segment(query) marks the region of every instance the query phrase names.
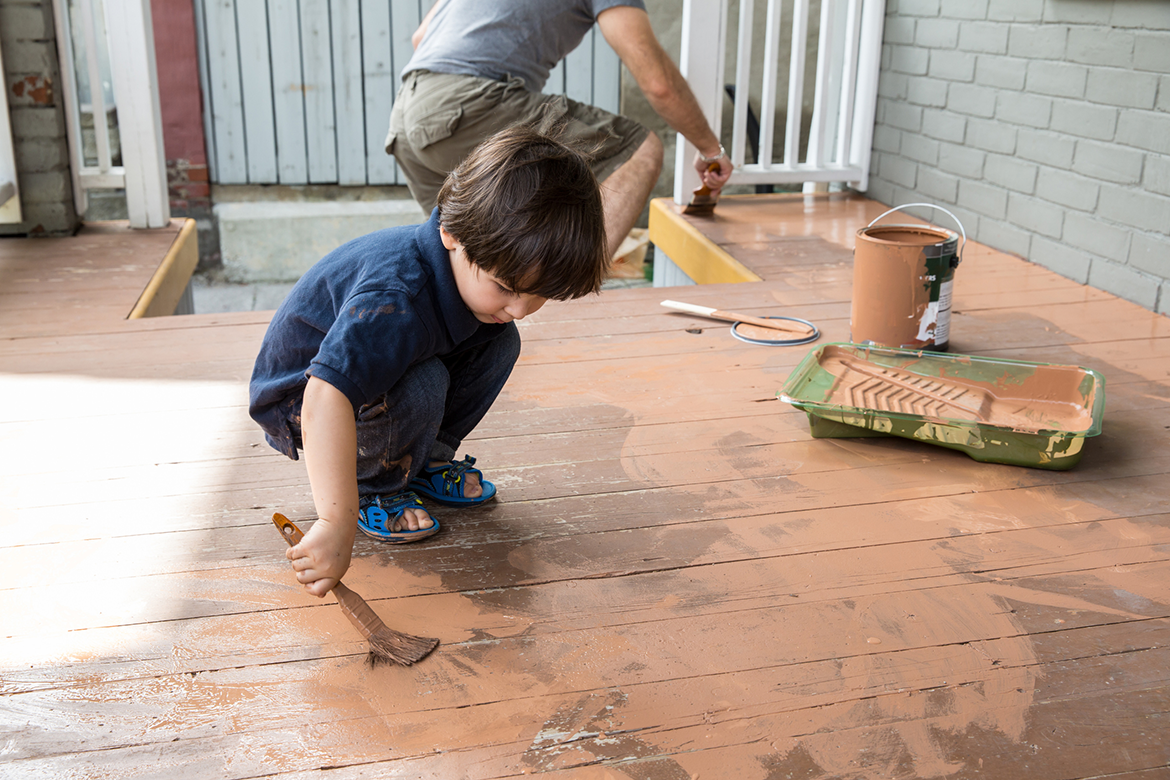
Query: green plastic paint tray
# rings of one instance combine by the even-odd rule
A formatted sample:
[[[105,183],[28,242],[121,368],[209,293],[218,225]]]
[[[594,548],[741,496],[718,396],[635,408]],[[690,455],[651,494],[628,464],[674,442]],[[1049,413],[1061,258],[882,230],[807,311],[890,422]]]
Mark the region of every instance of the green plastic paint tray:
[[[875,436],[897,436],[963,451],[975,460],[1057,470],[1069,469],[1079,463],[1085,439],[1100,433],[1105,400],[1104,379],[1097,371],[1078,367],[833,342],[812,350],[792,372],[780,393],[781,399],[807,412],[813,438],[845,438]]]

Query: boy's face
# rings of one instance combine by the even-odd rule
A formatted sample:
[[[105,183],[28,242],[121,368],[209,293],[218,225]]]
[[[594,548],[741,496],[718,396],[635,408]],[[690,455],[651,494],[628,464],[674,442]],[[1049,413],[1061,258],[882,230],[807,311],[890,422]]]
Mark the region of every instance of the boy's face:
[[[467,307],[480,322],[501,324],[521,319],[541,308],[548,299],[532,294],[515,292],[498,279],[470,261],[462,245],[441,227],[441,237],[450,254],[452,269],[460,296]]]

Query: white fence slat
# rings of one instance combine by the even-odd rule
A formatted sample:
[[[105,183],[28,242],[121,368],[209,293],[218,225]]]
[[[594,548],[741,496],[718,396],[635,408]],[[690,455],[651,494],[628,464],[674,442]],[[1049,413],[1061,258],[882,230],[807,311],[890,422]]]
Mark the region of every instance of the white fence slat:
[[[207,52],[210,101],[212,108],[212,124],[216,141],[216,175],[218,183],[233,184],[247,183],[247,166],[243,119],[242,92],[240,82],[236,31],[235,0],[210,0],[204,5],[208,47]]]
[[[840,164],[844,159],[836,153],[844,80],[844,62],[848,37],[846,26],[848,0],[832,0],[832,7],[828,22],[831,33],[831,43],[834,55],[827,61],[826,91],[823,100],[825,128],[823,132],[823,143],[821,151],[826,164]]]
[[[543,94],[565,94],[565,64],[563,60],[551,69],[548,77],[542,91]]]
[[[364,185],[366,181],[366,156],[365,123],[360,119],[365,112],[362,66],[363,60],[361,34],[360,6],[352,0],[331,0],[330,7],[334,85],[334,116],[340,120],[335,122],[338,182],[343,185]]]
[[[393,184],[395,180],[395,169],[392,156],[384,151],[384,142],[388,127],[388,121],[397,82],[393,65],[391,34],[391,13],[389,0],[362,0],[361,9],[362,37],[362,70],[364,95],[366,176],[368,184],[377,185]]]
[[[308,184],[308,158],[305,119],[305,93],[302,69],[300,23],[297,0],[267,0],[272,76],[272,99],[275,133],[275,145],[278,164],[276,182],[291,185]]]
[[[149,0],[106,0],[105,9],[112,79],[118,114],[128,215],[131,228],[154,228],[166,226],[170,220],[170,213],[153,29]],[[94,93],[100,92],[100,81],[94,85]]]
[[[842,82],[838,123],[836,159],[839,163],[848,164],[849,160],[857,84],[857,70],[860,23],[859,7],[861,0],[848,0],[845,23],[844,44],[844,54],[842,68]]]
[[[821,13],[818,36],[818,45],[815,78],[814,104],[807,155],[807,162],[818,167],[825,165],[825,154],[829,146],[829,140],[826,135],[831,126],[829,115],[831,111],[829,98],[833,72],[835,27],[834,22],[834,0],[821,0]]]
[[[795,0],[793,13],[791,55],[790,62],[784,154],[784,165],[793,166],[799,163],[799,147],[801,126],[803,114],[803,88],[807,47],[809,4],[808,0]]]
[[[592,72],[593,66],[593,53],[592,36],[596,33],[596,28],[592,28],[585,36],[580,44],[564,58],[564,94],[571,99],[588,104],[592,104],[593,98]]]
[[[70,159],[70,170],[74,194],[74,205],[78,214],[84,214],[87,209],[86,188],[82,185],[81,172],[84,165],[82,150],[81,126],[74,53],[72,45],[58,45],[59,71],[65,113],[66,129]],[[66,0],[54,0],[54,22],[58,42],[73,41]]]
[[[240,72],[248,178],[249,182],[260,183],[275,181],[277,176],[277,151],[273,102],[273,86],[268,31],[269,27],[266,4],[255,0],[244,0],[236,5],[237,29],[245,31],[239,38]]]
[[[762,94],[759,120],[760,124],[758,164],[767,168],[773,163],[777,81],[777,66],[780,48],[779,43],[782,13],[780,0],[768,0],[766,21]]]
[[[82,28],[82,37],[87,55],[86,60],[88,80],[90,85],[91,108],[97,154],[97,168],[103,172],[109,172],[112,166],[111,147],[108,120],[108,111],[102,86],[103,80],[99,65],[99,60],[105,37],[103,30],[102,42],[99,42],[98,20],[92,2],[81,2],[78,9]]]
[[[684,0],[682,36],[680,52],[680,71],[690,84],[700,108],[712,128],[721,128],[724,74],[723,64],[726,46],[725,25],[728,4],[727,0]],[[681,135],[677,133],[674,196],[675,203],[688,202],[690,195],[699,185],[699,176],[692,163],[696,151],[694,146]]]
[[[751,58],[754,0],[741,0],[737,45],[737,60],[735,80],[735,95],[733,105],[733,124],[731,160],[734,166],[742,166],[746,160],[748,125],[748,112],[750,101]]]
[[[206,14],[203,0],[194,0],[193,9],[196,38],[198,69],[202,107],[205,145],[208,170],[210,181],[219,181],[218,174],[215,131],[210,86],[211,80],[208,68]],[[58,3],[65,0],[53,0]]]
[[[333,183],[337,181],[337,152],[332,49],[329,14],[329,0],[301,0],[302,69],[305,93],[305,117],[309,183]]]
[[[420,0],[391,0],[391,14],[393,73],[394,79],[391,95],[395,97],[401,86],[401,75],[413,52],[411,37],[421,23],[422,13]],[[407,185],[405,177],[391,157],[395,172],[395,184]],[[383,131],[383,141],[388,128],[388,122]]]
[[[886,0],[865,0],[862,7],[858,62],[858,81],[850,158],[851,166],[859,168],[860,174],[856,179],[848,179],[862,192],[867,191],[876,108],[876,98],[880,65]]]
[[[595,25],[593,39],[593,105],[615,114],[620,112],[621,93],[620,72],[621,64],[620,59]]]
[[[15,159],[15,152],[11,130],[7,97],[7,88],[0,97],[0,224],[18,223],[22,221],[22,215]],[[0,84],[8,84],[5,78],[2,54],[0,54]]]

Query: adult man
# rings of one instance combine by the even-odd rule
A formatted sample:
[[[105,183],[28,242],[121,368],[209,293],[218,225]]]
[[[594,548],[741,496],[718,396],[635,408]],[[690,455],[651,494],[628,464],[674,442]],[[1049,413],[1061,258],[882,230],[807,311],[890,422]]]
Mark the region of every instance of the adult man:
[[[600,182],[610,254],[632,228],[657,180],[663,164],[663,145],[656,135],[632,120],[541,91],[552,67],[577,46],[595,21],[656,112],[696,147],[695,167],[712,190],[720,189],[731,175],[732,165],[678,69],[657,40],[641,0],[437,0],[412,38],[416,51],[403,72],[403,83],[393,108],[385,149],[396,157],[416,200],[429,212],[445,176],[482,140],[510,124],[542,120],[565,122],[568,139],[581,142],[594,154],[594,173]]]

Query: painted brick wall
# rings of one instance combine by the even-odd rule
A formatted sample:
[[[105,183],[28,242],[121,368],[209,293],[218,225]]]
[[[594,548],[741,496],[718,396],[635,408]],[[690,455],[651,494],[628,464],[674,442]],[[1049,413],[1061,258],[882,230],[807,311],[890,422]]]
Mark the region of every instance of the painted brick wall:
[[[888,0],[869,196],[892,205],[922,201],[941,205],[956,213],[972,238],[1165,314],[1170,311],[1170,2],[1145,0]]]
[[[58,82],[58,66],[52,0],[0,0],[0,39],[4,56],[5,90],[9,104],[24,223],[0,226],[0,234],[60,235],[72,233],[80,224],[74,207],[64,113]]]

